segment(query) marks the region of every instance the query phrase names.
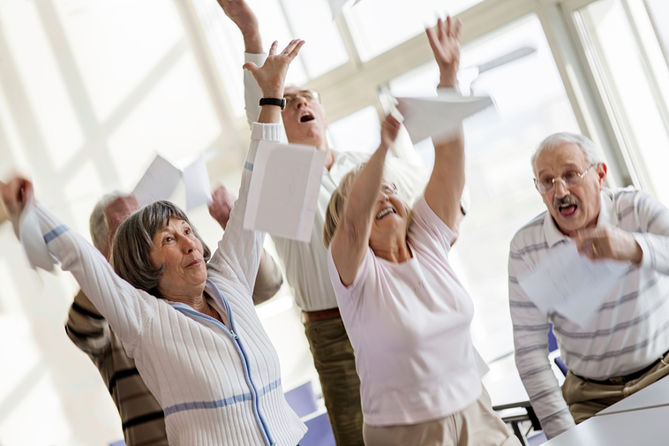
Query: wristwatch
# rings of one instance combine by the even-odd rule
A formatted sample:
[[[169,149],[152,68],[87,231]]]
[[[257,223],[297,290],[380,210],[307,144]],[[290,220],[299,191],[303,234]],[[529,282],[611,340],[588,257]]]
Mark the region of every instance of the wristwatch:
[[[267,105],[271,105],[278,106],[282,110],[285,108],[286,102],[285,98],[261,98],[259,101],[259,105],[262,106]]]

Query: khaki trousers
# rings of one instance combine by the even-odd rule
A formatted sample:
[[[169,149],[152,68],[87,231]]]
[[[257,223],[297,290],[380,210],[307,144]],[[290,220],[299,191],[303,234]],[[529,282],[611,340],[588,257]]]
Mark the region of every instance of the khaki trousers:
[[[362,432],[363,420],[360,395],[360,382],[356,371],[354,353],[342,321],[341,316],[330,319],[305,322],[305,333],[310,345],[315,367],[318,372],[326,407],[337,445],[342,446],[364,446]]]
[[[632,380],[608,383],[594,382],[579,377],[569,372],[562,386],[562,392],[565,400],[576,423],[582,422],[611,405],[659,380],[669,374],[669,362],[665,358],[640,377]],[[616,381],[615,377],[612,381]]]
[[[489,395],[484,389],[479,399],[464,409],[452,415],[439,419],[411,425],[373,426],[365,424],[363,428],[363,434],[366,446],[520,446],[520,442],[498,416],[493,412]]]

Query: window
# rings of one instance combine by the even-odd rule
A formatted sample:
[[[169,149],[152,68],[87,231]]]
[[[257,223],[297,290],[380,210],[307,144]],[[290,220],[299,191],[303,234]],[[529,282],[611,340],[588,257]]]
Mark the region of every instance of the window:
[[[465,45],[462,49],[462,67],[476,67],[498,56],[523,47],[535,48],[536,52],[481,74],[473,83],[473,93],[490,94],[496,102],[497,113],[484,112],[469,119],[464,124],[467,161],[467,187],[471,203],[469,212],[461,225],[461,233],[452,254],[452,260],[460,278],[474,299],[476,308],[472,332],[476,344],[485,359],[490,360],[512,351],[512,331],[508,308],[507,261],[510,240],[517,230],[544,209],[539,195],[533,186],[530,156],[543,138],[557,131],[579,131],[540,23],[536,16],[531,15]],[[438,78],[437,67],[432,63],[391,81],[391,91],[396,95],[427,95],[434,91]],[[432,144],[424,141],[419,149],[422,158],[433,163]]]
[[[247,2],[258,17],[263,44],[263,50],[267,52],[272,41],[278,40],[279,46],[286,45],[292,38],[303,38],[306,43],[288,74],[287,84],[301,85],[347,62],[348,58],[342,39],[331,16],[328,4],[325,0],[251,0]],[[217,2],[206,0],[193,0],[211,55],[217,67],[234,113],[239,117],[244,116],[244,106],[242,72],[244,45],[240,32],[234,23],[226,16]]]
[[[349,9],[344,9],[345,15],[362,61],[367,61],[409,39],[423,32],[425,27],[434,23],[436,16],[455,15],[483,0],[453,0],[446,2],[442,0],[416,0],[412,1],[398,0],[366,0],[354,5]]]
[[[666,2],[644,2],[621,0],[600,0],[574,12],[574,17],[591,66],[594,72],[597,87],[608,107],[608,111],[623,141],[624,155],[633,172],[635,183],[655,195],[665,203],[669,203],[669,178],[666,174],[666,168],[669,164],[669,74],[666,55],[666,38],[667,18],[660,13],[666,11]]]

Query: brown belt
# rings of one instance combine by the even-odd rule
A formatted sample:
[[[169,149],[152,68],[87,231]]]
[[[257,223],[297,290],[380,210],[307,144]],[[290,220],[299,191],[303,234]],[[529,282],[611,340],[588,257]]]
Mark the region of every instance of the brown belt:
[[[305,321],[311,322],[323,320],[332,319],[340,317],[339,309],[335,307],[335,308],[328,309],[316,311],[303,311],[303,316]]]
[[[613,377],[603,380],[596,380],[579,376],[574,374],[575,376],[584,381],[590,382],[598,384],[613,385],[619,385],[636,379],[642,376],[649,371],[659,363],[661,362],[665,364],[668,362],[664,359],[669,353],[669,351],[663,354],[660,358],[642,369],[624,376]]]

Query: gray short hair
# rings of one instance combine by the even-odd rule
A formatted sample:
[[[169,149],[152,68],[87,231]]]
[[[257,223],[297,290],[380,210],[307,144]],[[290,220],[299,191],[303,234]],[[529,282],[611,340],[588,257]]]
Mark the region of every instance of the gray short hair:
[[[202,243],[205,261],[209,260],[211,252],[182,210],[169,201],[157,201],[140,209],[125,220],[119,227],[114,240],[111,255],[111,264],[118,275],[137,288],[145,291],[161,299],[162,297],[158,290],[158,285],[163,272],[163,267],[155,269],[152,265],[150,259],[150,253],[153,246],[153,236],[167,224],[171,218],[183,220],[191,226],[194,234]]]
[[[559,132],[548,136],[541,142],[531,158],[531,164],[533,173],[535,173],[535,163],[536,159],[541,152],[546,149],[551,149],[556,147],[565,143],[572,143],[578,146],[582,151],[590,165],[595,165],[605,162],[603,157],[601,156],[592,140],[585,136],[567,132]]]
[[[102,253],[107,243],[109,230],[104,213],[104,210],[112,201],[124,195],[121,193],[117,191],[105,195],[97,201],[89,218],[89,230],[93,244]]]

